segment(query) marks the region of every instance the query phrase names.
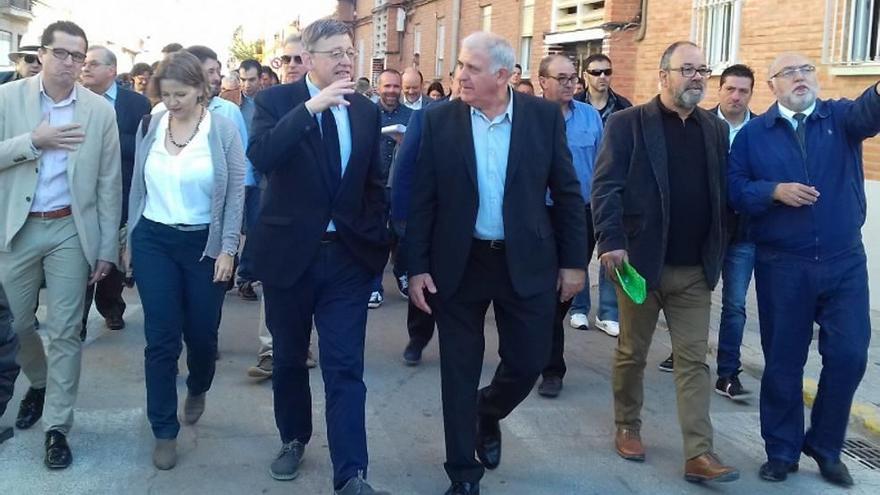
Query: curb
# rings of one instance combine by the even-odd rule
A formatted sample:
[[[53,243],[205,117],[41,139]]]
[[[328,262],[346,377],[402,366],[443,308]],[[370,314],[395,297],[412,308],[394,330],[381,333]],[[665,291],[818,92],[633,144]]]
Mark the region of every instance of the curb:
[[[880,410],[875,406],[863,403],[854,402],[850,411],[850,424],[858,426],[862,428],[875,437],[880,438]],[[817,381],[809,378],[804,378],[803,383],[803,395],[805,406],[812,408],[817,392]]]

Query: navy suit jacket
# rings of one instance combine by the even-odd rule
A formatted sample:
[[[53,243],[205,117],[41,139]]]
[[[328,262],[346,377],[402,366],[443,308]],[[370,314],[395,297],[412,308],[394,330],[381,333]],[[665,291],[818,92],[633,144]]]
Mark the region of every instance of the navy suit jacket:
[[[255,98],[256,107],[247,155],[256,169],[267,175],[268,181],[258,222],[249,236],[253,257],[253,271],[255,278],[266,284],[281,287],[291,287],[296,283],[316,255],[329,222],[332,218],[341,241],[356,259],[371,273],[379,274],[387,261],[389,242],[387,223],[387,206],[379,147],[381,132],[379,108],[360,94],[347,95],[351,135],[352,151],[337,192],[332,195],[330,169],[327,165],[318,120],[308,112],[304,103],[311,97],[304,79],[296,83],[280,85],[259,92]]]
[[[415,174],[415,170],[424,122],[425,108],[413,112],[409,120],[404,138],[395,157],[396,162],[392,168],[395,174],[392,178],[391,197],[391,220],[406,222],[408,215],[409,205]]]
[[[115,102],[115,109],[119,134],[121,157],[123,191],[122,202],[122,219],[123,225],[128,219],[128,199],[131,186],[135,154],[135,140],[139,125],[144,115],[150,114],[151,104],[147,98],[140,94],[117,86],[117,96]]]

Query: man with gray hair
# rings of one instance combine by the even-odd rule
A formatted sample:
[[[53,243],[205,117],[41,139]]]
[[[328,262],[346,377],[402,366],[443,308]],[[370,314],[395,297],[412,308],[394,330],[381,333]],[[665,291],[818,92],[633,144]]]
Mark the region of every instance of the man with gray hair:
[[[728,126],[710,112],[699,108],[711,71],[700,48],[687,41],[670,44],[661,58],[659,74],[661,93],[648,103],[616,112],[608,118],[594,173],[591,200],[600,261],[613,279],[626,261],[647,280],[647,298],[639,305],[617,284],[620,331],[613,369],[613,386],[616,429],[615,446],[618,454],[629,461],[644,461],[645,454],[640,435],[644,366],[659,312],[663,310],[671,334],[678,408],[686,460],[684,474],[686,481],[731,481],[739,478],[739,471],[723,464],[713,452],[713,433],[709,415],[711,384],[706,360],[712,289],[719,279],[727,233],[726,222],[725,173],[728,145]]]
[[[301,35],[295,34],[286,37],[283,47],[283,54],[281,57],[281,64],[282,84],[288,84],[296,82],[303,78],[309,69],[309,67],[304,61],[302,57],[303,48]]]
[[[565,137],[565,126],[559,105],[513,92],[508,83],[514,66],[514,50],[502,37],[481,31],[464,38],[458,60],[461,99],[427,108],[407,227],[411,302],[422,311],[436,316],[440,346],[443,408],[446,450],[446,471],[452,482],[447,495],[477,495],[484,468],[497,469],[501,459],[501,422],[529,393],[550,356],[553,318],[557,301],[567,301],[584,287],[586,259],[586,228],[584,220],[584,202]],[[490,385],[478,391],[485,345],[483,330],[488,305],[493,304],[498,328],[501,362]],[[555,207],[548,209],[545,201],[548,190]]]

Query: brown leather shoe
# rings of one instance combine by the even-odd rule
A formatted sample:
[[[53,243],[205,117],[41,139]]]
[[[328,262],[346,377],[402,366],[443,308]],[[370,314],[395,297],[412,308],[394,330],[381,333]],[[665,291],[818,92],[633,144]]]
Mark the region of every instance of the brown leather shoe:
[[[643,462],[645,459],[645,451],[640,438],[640,433],[638,429],[627,427],[618,427],[615,436],[615,445],[617,453],[623,458],[632,461]]]
[[[706,481],[725,482],[733,481],[739,479],[739,471],[733,467],[723,465],[719,458],[713,452],[708,452],[688,460],[685,465],[685,479],[690,482],[702,482]]]

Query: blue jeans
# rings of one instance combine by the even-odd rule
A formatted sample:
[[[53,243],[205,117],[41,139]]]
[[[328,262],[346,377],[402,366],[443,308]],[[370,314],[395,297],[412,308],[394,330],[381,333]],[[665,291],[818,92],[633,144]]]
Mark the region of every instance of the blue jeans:
[[[599,307],[597,317],[600,320],[619,321],[616,290],[615,291],[614,283],[606,278],[604,267],[600,265],[599,278]],[[589,272],[588,270],[585,289],[575,296],[570,311],[571,314],[589,314],[591,307]]]
[[[180,427],[177,417],[178,402],[177,391],[178,360],[182,350],[182,339],[187,345],[188,392],[192,395],[199,395],[210,389],[214,375],[220,310],[224,299],[225,283],[213,283],[215,259],[202,257],[209,230],[186,232],[142,218],[132,233],[132,262],[136,269],[135,275],[144,314],[145,348],[145,373],[147,393],[147,414],[155,437],[165,439],[176,438]]]
[[[740,353],[746,316],[746,297],[752,276],[755,262],[755,243],[741,242],[729,245],[724,260],[722,271],[722,304],[718,342],[717,365],[717,373],[720,378],[727,378],[737,375],[741,369]]]

